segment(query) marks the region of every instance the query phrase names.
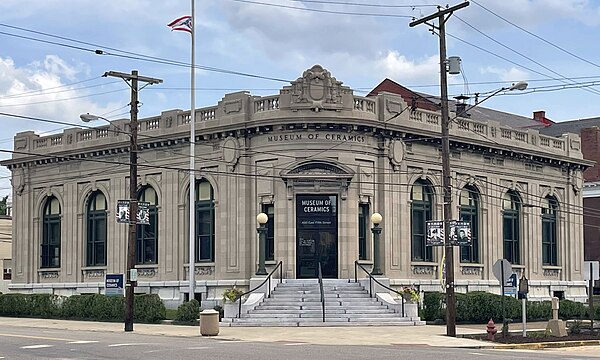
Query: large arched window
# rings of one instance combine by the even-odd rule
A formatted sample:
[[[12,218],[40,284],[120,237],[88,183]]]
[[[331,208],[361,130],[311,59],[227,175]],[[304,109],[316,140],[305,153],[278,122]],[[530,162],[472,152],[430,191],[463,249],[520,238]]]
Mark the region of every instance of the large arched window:
[[[158,225],[158,212],[157,210],[158,200],[156,192],[151,186],[146,186],[141,189],[138,196],[138,202],[149,202],[149,225],[137,225],[136,259],[137,264],[157,264]]]
[[[90,196],[87,207],[87,232],[86,263],[87,266],[102,266],[106,265],[106,257],[107,251],[106,247],[107,241],[107,203],[103,192],[97,191]]]
[[[543,265],[550,265],[554,266],[558,265],[557,256],[557,215],[558,203],[554,197],[549,196],[542,200],[542,247]]]
[[[60,204],[57,198],[52,196],[47,199],[44,207],[43,218],[43,226],[41,248],[41,268],[56,268],[60,267],[60,262],[61,226],[61,211]]]
[[[214,261],[215,229],[215,218],[214,195],[213,189],[209,182],[205,179],[196,180],[195,198],[196,240],[195,246],[196,252],[195,257],[196,261]]]
[[[412,250],[412,261],[433,261],[433,255],[431,246],[426,246],[426,221],[432,220],[432,202],[433,194],[430,182],[419,180],[413,186],[411,192],[411,228]]]
[[[510,191],[505,194],[503,201],[503,234],[504,258],[512,264],[520,264],[520,220],[521,202],[520,198],[516,192]]]
[[[479,219],[478,215],[479,211],[479,195],[477,190],[471,186],[467,186],[461,190],[460,197],[460,215],[459,213],[460,220],[470,222],[471,230],[471,246],[462,246],[460,249],[461,262],[478,263],[479,261],[479,244],[478,240],[479,230]]]

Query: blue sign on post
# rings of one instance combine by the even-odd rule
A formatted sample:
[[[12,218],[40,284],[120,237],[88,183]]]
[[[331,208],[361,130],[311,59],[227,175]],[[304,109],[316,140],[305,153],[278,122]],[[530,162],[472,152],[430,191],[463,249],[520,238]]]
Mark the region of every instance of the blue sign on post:
[[[105,281],[105,296],[124,296],[124,274],[106,274]]]
[[[516,273],[512,273],[508,280],[506,281],[504,291],[505,295],[507,295],[516,296],[517,292],[517,275]]]

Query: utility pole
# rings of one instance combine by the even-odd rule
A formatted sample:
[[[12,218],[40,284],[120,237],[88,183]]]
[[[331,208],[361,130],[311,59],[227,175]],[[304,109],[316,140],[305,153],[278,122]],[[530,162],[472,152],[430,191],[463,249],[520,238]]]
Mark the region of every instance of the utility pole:
[[[135,267],[135,246],[137,235],[137,154],[138,147],[137,143],[138,121],[137,117],[138,113],[138,81],[148,83],[144,87],[148,85],[163,83],[160,79],[139,76],[137,70],[133,70],[131,74],[110,71],[105,73],[103,77],[117,77],[122,79],[130,86],[131,90],[130,117],[131,115],[130,126],[130,189],[129,212],[129,226],[127,248],[127,263],[125,301],[124,331],[128,332],[133,331],[134,299],[134,291],[137,281],[137,274],[134,275],[132,280],[132,274]]]
[[[452,218],[452,195],[450,161],[449,138],[449,118],[447,84],[447,69],[445,33],[445,23],[454,11],[461,9],[468,6],[469,2],[467,1],[463,3],[449,8],[444,9],[438,6],[438,12],[420,19],[412,21],[408,26],[413,27],[420,24],[425,23],[438,31],[440,44],[440,76],[441,98],[441,111],[442,115],[441,126],[442,148],[442,171],[444,195],[444,202],[443,206],[444,224],[446,288],[446,318],[447,336],[456,337],[456,304],[454,284],[454,269],[453,246],[450,240],[450,221]],[[427,22],[436,18],[438,18],[439,25],[437,26]]]

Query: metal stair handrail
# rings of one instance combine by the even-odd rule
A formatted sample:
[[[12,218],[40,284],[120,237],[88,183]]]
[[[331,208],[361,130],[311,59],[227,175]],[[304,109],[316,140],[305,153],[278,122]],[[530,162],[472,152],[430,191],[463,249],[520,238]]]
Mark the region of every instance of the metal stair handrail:
[[[282,272],[282,261],[280,261],[271,272],[267,276],[261,284],[250,290],[241,294],[237,297],[236,301],[239,301],[238,318],[241,318],[242,300],[241,302],[242,297],[255,291],[263,286],[268,280],[268,286],[267,297],[270,297],[271,291],[271,279],[274,272],[279,268],[279,283],[283,283]]]
[[[403,293],[400,292],[385,285],[380,282],[366,269],[355,259],[355,283],[359,282],[357,276],[359,266],[369,277],[369,296],[372,298],[373,287],[372,282],[375,281],[379,285],[384,288],[399,295],[402,301],[401,300],[402,317],[405,317],[405,313],[404,298]]]
[[[318,265],[318,279],[320,290],[320,298],[322,306],[322,321],[325,322],[325,301],[323,285],[322,271],[321,266],[321,262],[319,262]]]

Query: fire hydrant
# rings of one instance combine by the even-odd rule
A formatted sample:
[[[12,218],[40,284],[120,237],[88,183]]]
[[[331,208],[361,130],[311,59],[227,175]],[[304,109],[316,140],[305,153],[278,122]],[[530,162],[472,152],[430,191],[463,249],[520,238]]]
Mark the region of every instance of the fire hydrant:
[[[495,334],[497,333],[497,330],[494,323],[492,319],[490,319],[487,325],[487,339],[491,341],[494,341]]]

